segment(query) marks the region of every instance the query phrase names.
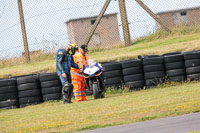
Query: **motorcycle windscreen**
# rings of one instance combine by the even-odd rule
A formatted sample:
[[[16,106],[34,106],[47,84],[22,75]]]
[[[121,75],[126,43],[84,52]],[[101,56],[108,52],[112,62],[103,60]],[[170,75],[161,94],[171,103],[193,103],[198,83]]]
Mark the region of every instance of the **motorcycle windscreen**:
[[[91,67],[86,67],[83,72],[85,74],[90,75],[88,76],[93,77],[98,70],[99,72],[99,68],[95,66]]]

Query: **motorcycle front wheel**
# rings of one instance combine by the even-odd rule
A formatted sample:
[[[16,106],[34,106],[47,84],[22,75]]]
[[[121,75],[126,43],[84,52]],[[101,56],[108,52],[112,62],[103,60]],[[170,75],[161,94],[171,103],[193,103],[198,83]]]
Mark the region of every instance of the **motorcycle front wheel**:
[[[95,99],[99,98],[98,90],[98,86],[97,83],[93,83],[92,85],[93,93]]]

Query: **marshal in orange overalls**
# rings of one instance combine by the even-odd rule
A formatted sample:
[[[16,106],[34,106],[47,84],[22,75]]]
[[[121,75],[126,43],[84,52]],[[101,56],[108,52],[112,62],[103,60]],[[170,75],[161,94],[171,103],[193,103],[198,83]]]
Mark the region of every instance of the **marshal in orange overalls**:
[[[79,67],[79,69],[71,68],[72,83],[74,87],[73,90],[73,91],[75,98],[76,102],[84,101],[87,100],[86,97],[85,93],[84,80],[85,80],[83,74],[80,73],[80,69],[83,69],[83,65],[88,66],[88,59],[86,54],[85,56],[83,55],[79,52],[77,53],[72,57],[74,57],[74,61]]]

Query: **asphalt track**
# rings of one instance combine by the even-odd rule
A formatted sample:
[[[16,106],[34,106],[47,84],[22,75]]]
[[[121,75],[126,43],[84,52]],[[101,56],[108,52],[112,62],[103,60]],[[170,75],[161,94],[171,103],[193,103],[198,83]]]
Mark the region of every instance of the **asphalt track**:
[[[192,113],[194,114],[190,114],[179,116],[171,117],[152,120],[141,122],[134,123],[123,125],[115,126],[111,127],[103,128],[87,131],[81,132],[82,133],[185,133],[197,131],[200,133],[200,113]]]

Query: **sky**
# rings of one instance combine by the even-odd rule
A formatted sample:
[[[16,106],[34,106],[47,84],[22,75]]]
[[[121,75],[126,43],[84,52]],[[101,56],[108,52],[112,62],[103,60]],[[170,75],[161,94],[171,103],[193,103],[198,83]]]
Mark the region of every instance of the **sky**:
[[[26,29],[27,37],[28,42],[30,51],[34,50],[43,49],[41,50],[53,49],[58,50],[56,49],[67,44],[68,43],[67,30],[65,22],[69,20],[69,19],[85,17],[98,15],[102,8],[106,0],[22,0],[23,9]],[[20,56],[24,50],[22,36],[17,0],[0,0],[0,53],[1,51],[0,58],[7,58],[15,56]],[[126,0],[126,6],[131,38],[132,39],[147,35],[155,30],[155,21],[133,0]],[[159,12],[200,6],[200,0],[142,0],[154,13]],[[112,0],[105,14],[112,13],[118,13],[118,20],[120,35],[121,40],[123,41],[123,37],[119,11],[118,0]]]

